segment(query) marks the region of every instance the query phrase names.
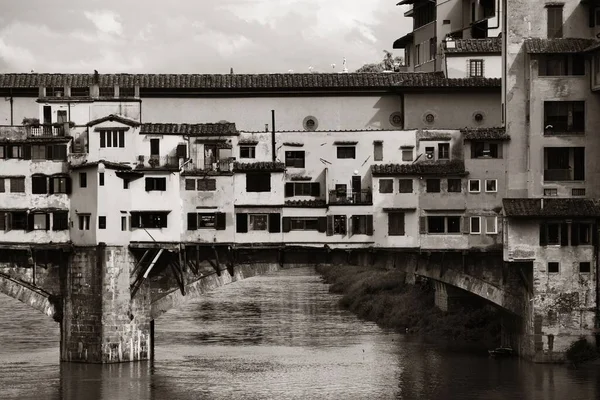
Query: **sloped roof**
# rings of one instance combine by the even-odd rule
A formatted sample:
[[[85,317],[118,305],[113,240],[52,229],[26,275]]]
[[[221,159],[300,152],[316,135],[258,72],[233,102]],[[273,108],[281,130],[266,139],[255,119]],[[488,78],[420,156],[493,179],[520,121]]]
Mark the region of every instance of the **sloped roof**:
[[[140,125],[141,124],[137,121],[127,118],[114,114],[110,114],[110,115],[103,117],[90,121],[85,125],[89,127],[90,127],[106,121],[115,121],[130,126],[135,127]]]
[[[211,136],[236,135],[238,134],[235,123],[225,122],[227,123],[209,123],[187,124],[165,123],[143,123],[140,130],[140,134],[155,134],[176,135],[201,136]]]
[[[239,74],[216,75],[200,74],[100,74],[98,80],[100,87],[107,87],[117,84],[121,87],[131,87],[138,84],[142,89],[191,89],[207,91],[216,90],[250,90],[335,89],[388,89],[392,87],[420,88],[455,87],[501,87],[500,79],[482,78],[448,79],[441,73],[401,72],[403,73],[335,73]],[[27,73],[0,74],[0,88],[37,88],[41,86],[62,86],[66,84],[72,87],[88,87],[95,83],[93,74],[49,74]]]
[[[84,162],[80,164],[70,165],[70,169],[74,170],[87,168],[89,167],[96,166],[101,163],[104,164],[105,168],[117,170],[132,170],[131,166],[124,164],[103,160],[88,162]]]
[[[426,161],[409,164],[394,164],[372,165],[372,171],[373,175],[385,176],[396,175],[433,175],[437,176],[458,175],[466,175],[464,161],[460,160],[454,161]]]
[[[446,44],[445,52],[453,54],[472,53],[494,53],[501,54],[501,38],[485,38],[483,39],[454,39],[454,47],[450,47]]]
[[[468,128],[460,129],[464,136],[464,140],[510,140],[510,136],[506,134],[505,128],[501,127],[495,127],[491,128]]]
[[[600,206],[593,199],[577,199],[573,198],[553,199],[538,199],[518,198],[508,199],[503,199],[504,212],[507,217],[596,217],[600,216]]]
[[[570,53],[577,53],[582,52],[595,43],[595,40],[582,38],[555,38],[551,39],[541,38],[531,38],[526,40],[524,44],[526,52],[532,54]]]

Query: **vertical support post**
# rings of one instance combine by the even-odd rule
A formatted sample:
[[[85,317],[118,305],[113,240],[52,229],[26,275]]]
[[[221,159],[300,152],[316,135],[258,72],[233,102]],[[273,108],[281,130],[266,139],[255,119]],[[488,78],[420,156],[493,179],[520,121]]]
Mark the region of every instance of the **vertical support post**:
[[[271,137],[272,141],[272,161],[275,162],[276,160],[276,150],[275,131],[275,110],[271,110],[272,118],[272,133]]]
[[[149,337],[150,345],[150,351],[149,358],[150,360],[154,360],[155,356],[154,350],[155,334],[155,320],[151,320],[150,323],[150,339]]]

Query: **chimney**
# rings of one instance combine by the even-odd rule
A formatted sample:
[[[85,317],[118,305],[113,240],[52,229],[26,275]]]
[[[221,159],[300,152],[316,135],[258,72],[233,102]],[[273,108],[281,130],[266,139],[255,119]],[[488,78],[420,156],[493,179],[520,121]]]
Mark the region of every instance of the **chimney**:
[[[543,210],[544,206],[544,200],[542,197],[540,204],[541,209]]]
[[[234,73],[233,67],[231,67],[230,70],[230,74],[233,75]]]
[[[94,70],[94,82],[95,84],[99,84],[99,74],[97,70]]]

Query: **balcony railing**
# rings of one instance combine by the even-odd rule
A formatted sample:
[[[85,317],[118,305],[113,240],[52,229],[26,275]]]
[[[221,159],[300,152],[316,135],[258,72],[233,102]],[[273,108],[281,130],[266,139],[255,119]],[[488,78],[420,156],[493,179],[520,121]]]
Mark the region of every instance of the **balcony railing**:
[[[199,167],[198,165],[193,162],[189,162],[185,164],[184,169],[186,171],[196,171],[219,172],[231,172],[233,165],[233,159],[226,158],[228,159],[219,160],[214,163],[208,163],[204,164]]]
[[[138,157],[137,164],[138,168],[179,168],[180,166],[179,158],[175,156],[149,156],[140,155]]]
[[[368,205],[372,204],[372,191],[369,189],[364,189],[359,192],[349,193],[338,192],[335,190],[329,190],[329,204],[349,204],[364,205]]]
[[[544,172],[544,181],[569,181],[573,180],[572,175],[572,169],[546,169]]]
[[[67,132],[69,128],[65,129],[64,125],[58,127],[50,125],[43,125],[39,126],[27,126],[26,128],[28,136],[33,137],[57,137],[66,136],[65,132]]]

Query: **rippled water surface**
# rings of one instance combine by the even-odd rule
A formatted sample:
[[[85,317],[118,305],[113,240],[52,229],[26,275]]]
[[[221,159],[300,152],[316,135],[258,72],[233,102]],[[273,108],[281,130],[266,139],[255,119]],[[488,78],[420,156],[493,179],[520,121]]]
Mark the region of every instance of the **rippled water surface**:
[[[166,314],[156,321],[156,357],[154,362],[108,365],[59,364],[58,359],[59,330],[57,325],[42,315],[5,296],[0,296],[0,399],[311,399],[586,399],[600,399],[600,370],[593,368],[575,370],[560,366],[541,366],[515,360],[493,360],[484,355],[450,352],[438,346],[421,343],[414,338],[383,331],[373,324],[362,321],[337,306],[338,297],[327,293],[327,287],[311,269],[298,269],[246,280],[222,288],[205,297]]]

